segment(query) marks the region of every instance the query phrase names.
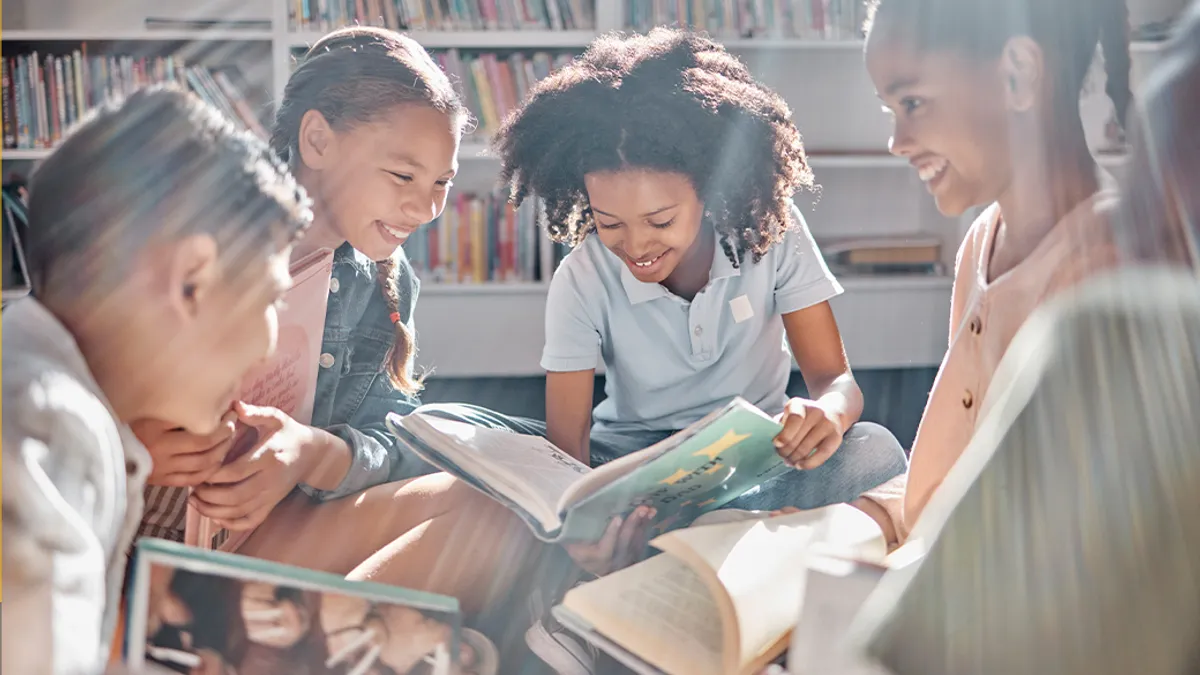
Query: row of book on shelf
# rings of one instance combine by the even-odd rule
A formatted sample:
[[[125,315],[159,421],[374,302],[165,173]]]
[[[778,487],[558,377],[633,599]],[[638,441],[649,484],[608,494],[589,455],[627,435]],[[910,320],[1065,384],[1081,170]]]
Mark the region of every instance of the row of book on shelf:
[[[144,86],[171,82],[191,90],[234,120],[264,137],[267,133],[244,96],[245,84],[237,68],[230,66],[214,69],[198,65],[188,65],[175,55],[144,57],[108,54],[89,55],[87,42],[79,48],[68,54],[41,54],[36,52],[3,58],[2,89],[3,142],[5,149],[36,149],[53,147],[74,124],[85,117],[91,110]]]
[[[682,25],[706,31],[719,38],[753,38],[854,39],[862,37],[866,3],[861,0],[625,0],[626,26],[642,32],[658,25]]]
[[[593,0],[286,0],[288,9],[289,29],[293,31],[324,31],[350,24],[375,25],[400,30],[583,30],[594,27]]]
[[[503,119],[523,101],[534,84],[568,63],[573,55],[566,53],[553,54],[541,51],[530,54],[518,52],[505,56],[494,53],[462,53],[457,50],[436,53],[435,58],[444,71],[460,84],[466,103],[478,122],[472,134],[477,139],[484,142],[497,132]]]

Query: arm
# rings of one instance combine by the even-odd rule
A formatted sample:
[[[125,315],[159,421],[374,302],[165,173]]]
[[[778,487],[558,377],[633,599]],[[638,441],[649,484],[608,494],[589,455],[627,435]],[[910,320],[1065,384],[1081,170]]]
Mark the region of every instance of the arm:
[[[839,422],[840,428],[844,431],[859,420],[863,407],[862,393],[851,371],[832,309],[826,301],[782,316],[789,345],[803,376],[811,398]]]
[[[420,403],[415,398],[393,388],[384,373],[380,372],[374,378],[364,399],[347,419],[333,419],[331,425],[315,431],[309,453],[313,458],[306,478],[300,485],[301,489],[314,498],[326,501],[351,495],[374,486],[431,472],[430,466],[405,448],[387,429],[385,421],[390,413],[409,414]],[[416,335],[413,319],[414,308],[419,294],[420,284],[406,258],[401,256],[395,266],[394,281],[398,289],[398,312],[408,328],[410,337]],[[371,296],[360,322],[370,322],[381,330],[391,330],[391,320],[386,314],[387,303],[377,282],[372,280]]]
[[[546,419],[548,438],[551,443],[585,464],[589,464],[590,456],[589,443],[593,397],[593,389],[595,385],[595,369],[568,372],[548,372],[546,378]]]

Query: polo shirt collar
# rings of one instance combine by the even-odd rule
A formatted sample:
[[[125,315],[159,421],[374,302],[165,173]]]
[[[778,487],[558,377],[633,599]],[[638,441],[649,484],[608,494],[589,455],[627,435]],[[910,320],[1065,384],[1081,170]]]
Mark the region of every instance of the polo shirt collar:
[[[641,282],[631,272],[625,262],[605,247],[605,252],[616,260],[620,267],[620,274],[623,286],[631,303],[636,305],[670,295],[669,291],[660,284]],[[710,270],[709,283],[724,278],[740,276],[740,268],[734,266],[726,255],[722,246],[718,241],[714,248],[713,261]]]

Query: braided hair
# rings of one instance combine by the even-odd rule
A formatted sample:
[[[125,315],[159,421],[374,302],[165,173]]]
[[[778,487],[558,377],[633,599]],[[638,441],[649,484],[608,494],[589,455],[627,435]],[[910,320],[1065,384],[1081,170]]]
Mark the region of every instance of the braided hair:
[[[1107,78],[1106,93],[1113,102],[1118,122],[1124,128],[1132,96],[1130,83],[1129,18],[1125,0],[869,0],[866,25],[868,33],[880,16],[897,23],[925,49],[953,48],[984,56],[998,56],[1010,37],[1026,35],[1039,44],[1056,73],[1057,92],[1065,114],[1078,114],[1079,97],[1098,44],[1102,52]]]
[[[458,120],[461,133],[471,122],[471,117],[461,97],[445,74],[415,40],[390,30],[372,27],[354,26],[331,32],[312,45],[289,78],[273,125],[271,146],[279,155],[293,160],[297,157],[300,127],[304,114],[310,110],[319,111],[336,131],[358,124],[366,123],[400,105],[415,104],[429,106]],[[421,389],[421,382],[411,374],[416,341],[399,313],[398,260],[394,257],[376,263],[377,278],[395,326],[395,339],[383,365],[397,391],[412,395]]]
[[[531,194],[543,200],[549,234],[555,241],[575,245],[596,228],[583,181],[587,173],[635,168],[683,174],[690,179],[727,256],[736,267],[748,252],[756,262],[790,229],[789,200],[798,189],[814,187],[801,136],[784,99],[754,79],[746,66],[719,44],[699,34],[675,29],[657,28],[644,35],[609,34],[596,39],[579,58],[534,86],[522,107],[509,116],[492,142],[502,161],[501,180],[510,186],[512,200],[518,205]]]

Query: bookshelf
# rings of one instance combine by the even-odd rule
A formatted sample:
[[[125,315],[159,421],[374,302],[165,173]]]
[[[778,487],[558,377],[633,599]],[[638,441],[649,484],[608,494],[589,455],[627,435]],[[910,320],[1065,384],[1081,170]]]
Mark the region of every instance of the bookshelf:
[[[885,153],[890,127],[861,64],[862,40],[843,29],[816,39],[770,30],[750,39],[743,32],[715,30],[715,34],[765,82],[786,97],[806,141],[821,193],[818,198],[802,195],[797,199],[817,240],[856,237],[938,237],[945,266],[950,270],[966,221],[941,217],[906,162]],[[242,69],[251,87],[263,93],[255,109],[267,120],[292,68],[293,58],[325,33],[294,19],[301,0],[123,0],[107,4],[86,0],[6,0],[0,32],[5,56],[42,44],[94,42],[141,53],[174,50],[200,55],[202,64],[229,62]],[[540,245],[532,268],[537,273],[504,281],[447,283],[425,274],[416,316],[421,348],[417,361],[443,377],[539,375],[547,281],[557,258],[550,246]],[[857,368],[921,367],[939,364],[946,345],[951,281],[948,277],[887,277],[841,277],[846,292],[832,302],[852,364]],[[559,0],[587,21],[555,30],[482,29],[463,20],[451,30],[415,29],[409,33],[437,55],[472,58],[482,54],[576,54],[601,32],[632,29],[625,13],[645,0]],[[486,195],[494,191],[497,167],[483,137],[464,139],[455,193]],[[50,152],[43,148],[2,150],[5,173],[26,169]],[[1159,43],[1134,43],[1134,82],[1157,58]],[[495,0],[488,7],[510,7],[544,0]],[[233,22],[222,27],[200,28],[197,19]],[[1121,157],[1105,155],[1104,167],[1119,171]],[[398,0],[397,8],[413,7],[413,0]],[[155,28],[146,27],[147,17],[159,18]],[[361,0],[369,7],[388,0]],[[591,13],[579,9],[591,2]]]

